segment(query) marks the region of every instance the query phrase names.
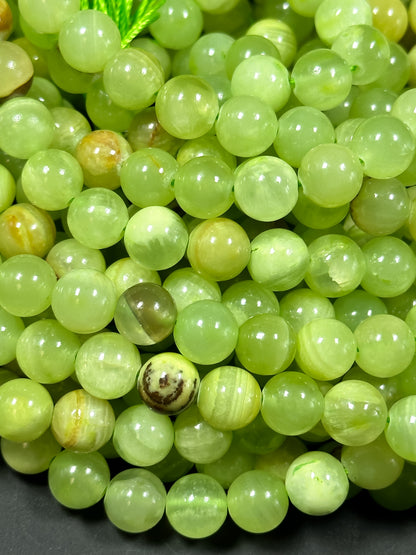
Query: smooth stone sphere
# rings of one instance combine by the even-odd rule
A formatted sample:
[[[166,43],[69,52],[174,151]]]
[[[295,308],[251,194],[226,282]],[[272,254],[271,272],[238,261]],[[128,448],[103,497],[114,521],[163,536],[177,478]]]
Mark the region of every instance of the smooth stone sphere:
[[[115,417],[112,407],[108,401],[94,397],[82,389],[77,389],[62,396],[55,405],[51,424],[52,432],[59,443],[66,449],[84,453],[91,453],[103,447],[111,437],[114,429]]]
[[[19,442],[32,441],[41,436],[47,429],[50,425],[52,417],[53,403],[51,396],[45,387],[36,382],[26,378],[18,378],[8,381],[0,386],[0,436],[11,441]]]
[[[230,515],[234,522],[242,529],[252,533],[266,533],[277,527],[284,519],[287,513],[289,505],[288,498],[283,481],[270,472],[263,470],[251,470],[243,473],[234,480],[228,490],[227,501]]]
[[[113,318],[116,304],[116,295],[114,285],[108,277],[99,271],[90,269],[71,270],[59,279],[52,293],[51,305],[56,318],[64,327],[76,333],[84,334],[97,332],[107,326]]]
[[[253,280],[275,291],[285,291],[294,287],[300,283],[304,277],[309,263],[309,256],[308,249],[303,239],[291,231],[284,229],[271,229],[259,233],[254,239],[251,244],[251,255],[248,265],[248,269]]]
[[[139,533],[148,530],[157,524],[164,514],[166,499],[166,490],[161,480],[151,472],[145,469],[131,468],[118,473],[111,481],[106,491],[104,499],[104,506],[107,517],[118,529],[131,533]]]
[[[261,389],[256,379],[246,370],[233,366],[222,366],[210,371],[201,381],[197,403],[201,414],[210,425],[220,430],[234,430],[242,428],[252,422],[260,411],[261,403]]]
[[[168,492],[166,500],[166,515],[169,522],[174,529],[183,536],[195,539],[208,537],[217,531],[225,521],[227,514],[227,504],[226,495],[221,485],[212,477],[204,474],[194,473],[183,477],[176,481]]]
[[[302,512],[311,515],[324,515],[332,513],[342,505],[348,495],[349,483],[343,465],[333,456],[325,452],[311,451],[296,458],[290,466],[287,472],[285,483],[290,501]]]
[[[48,483],[52,494],[59,503],[71,509],[83,509],[92,506],[102,499],[109,484],[110,480],[110,471],[107,463],[104,457],[98,452],[88,453],[76,453],[69,451],[62,451],[53,460],[49,468],[48,477]]]
[[[150,269],[157,270],[168,269],[180,261],[185,253],[188,242],[188,232],[185,224],[178,214],[169,208],[161,206],[149,206],[140,210],[130,218],[125,229],[124,241],[127,252],[134,261]]]
[[[160,353],[150,358],[141,368],[137,384],[140,395],[144,402],[152,409],[165,414],[176,414],[186,409],[194,400],[198,390],[200,381],[198,372],[194,364],[181,355],[176,353]]]
[[[155,283],[143,282],[129,288],[118,298],[114,316],[114,320],[118,331],[130,341],[138,345],[153,345],[167,338],[173,330],[177,315],[177,310],[170,293],[161,286]]]
[[[123,411],[118,417],[116,421],[113,438],[113,444],[119,456],[132,465],[137,466],[149,466],[161,462],[168,454],[173,446],[174,436],[173,425],[168,415],[165,415],[157,413],[144,404],[132,406]]]
[[[136,377],[141,365],[141,360],[137,347],[120,334],[111,332],[102,332],[89,338],[83,343],[76,356],[75,365],[76,376],[81,386],[90,394],[103,399],[113,399],[121,397],[129,392],[135,385]]]

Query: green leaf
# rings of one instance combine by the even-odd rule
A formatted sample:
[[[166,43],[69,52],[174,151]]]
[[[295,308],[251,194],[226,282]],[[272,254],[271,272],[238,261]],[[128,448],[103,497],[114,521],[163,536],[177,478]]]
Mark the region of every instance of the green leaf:
[[[80,0],[80,10],[93,9],[107,14],[116,24],[120,31],[122,48],[126,48],[136,36],[159,17],[158,11],[165,2],[165,0],[141,0],[134,14],[133,9],[134,0]]]

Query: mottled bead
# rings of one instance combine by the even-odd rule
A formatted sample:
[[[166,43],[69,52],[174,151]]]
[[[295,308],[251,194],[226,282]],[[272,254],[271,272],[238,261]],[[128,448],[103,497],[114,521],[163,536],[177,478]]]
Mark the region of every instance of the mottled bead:
[[[169,336],[173,329],[176,320],[177,310],[171,295],[162,287],[153,283],[144,282],[134,285],[129,288],[119,297],[116,308],[114,318],[116,326],[119,332],[136,345],[152,345],[158,343]]]
[[[90,453],[99,449],[112,437],[115,421],[114,411],[108,401],[94,397],[81,389],[77,389],[66,394],[56,403],[53,414],[51,427],[56,440],[66,449],[86,453]]]
[[[120,186],[119,172],[122,164],[132,152],[130,144],[119,134],[110,130],[96,130],[84,136],[77,145],[76,153],[76,157],[83,170],[84,174],[85,185],[89,187],[104,187],[113,190]]]
[[[141,368],[138,379],[138,389],[143,400],[148,406],[157,411],[166,414],[176,414],[183,411],[193,402],[199,387],[199,375],[195,366],[188,360],[180,354],[170,352],[157,354],[146,362]]]
[[[56,232],[55,225],[52,219],[48,213],[28,203],[20,203],[11,206],[1,213],[0,218],[0,253],[6,258],[20,254],[29,254],[44,257],[54,244]]]

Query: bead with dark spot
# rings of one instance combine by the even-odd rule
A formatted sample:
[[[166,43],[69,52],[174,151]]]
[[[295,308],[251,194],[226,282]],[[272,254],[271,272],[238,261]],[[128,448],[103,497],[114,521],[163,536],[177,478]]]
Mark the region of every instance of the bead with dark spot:
[[[191,405],[197,393],[200,381],[198,372],[194,364],[178,353],[165,352],[156,355],[149,359],[141,368],[138,379],[138,390],[144,402],[150,407],[158,412],[166,414],[176,414],[183,411]]]

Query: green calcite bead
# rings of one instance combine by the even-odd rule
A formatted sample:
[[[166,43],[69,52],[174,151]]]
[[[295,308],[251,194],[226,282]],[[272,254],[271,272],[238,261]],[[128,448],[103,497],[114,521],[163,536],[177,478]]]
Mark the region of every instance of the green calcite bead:
[[[309,244],[310,263],[305,275],[305,280],[309,287],[320,294],[329,297],[339,297],[352,292],[360,283],[365,273],[366,269],[365,259],[359,246],[349,237],[337,234],[329,234],[319,237]]]
[[[346,324],[331,318],[321,318],[309,322],[302,327],[297,336],[297,342],[296,361],[301,369],[312,378],[320,380],[330,380],[339,378],[343,375],[350,369],[354,362],[357,354],[357,343],[353,333]]]
[[[214,462],[225,454],[230,446],[233,436],[231,431],[223,431],[213,428],[201,415],[196,404],[188,409],[177,417],[174,424],[175,438],[174,440],[176,449],[185,458],[195,463],[199,463],[204,464]]]
[[[261,402],[261,390],[255,378],[248,371],[232,366],[223,366],[210,371],[201,382],[198,397],[198,407],[203,417],[212,427],[222,430],[236,430],[249,424],[259,413]]]
[[[78,351],[75,363],[76,376],[83,388],[90,394],[103,399],[116,399],[128,393],[134,385],[141,363],[140,355],[136,346],[123,336],[113,332],[103,332],[93,336],[86,340]]]
[[[179,313],[174,329],[174,336],[177,347],[181,354],[193,362],[206,365],[219,363],[232,354],[236,345],[238,336],[238,326],[232,314],[226,306],[218,301],[208,300],[201,300],[189,305]]]
[[[150,270],[135,262],[128,257],[118,259],[114,262],[105,270],[105,274],[111,279],[115,287],[117,296],[119,297],[130,287],[139,283],[146,282],[161,284],[161,280],[159,274],[154,270]]]
[[[90,453],[99,449],[110,439],[114,428],[115,418],[113,409],[108,401],[94,397],[82,389],[77,389],[62,396],[56,404],[54,409],[51,426],[53,434],[60,444],[66,449],[79,452]]]
[[[114,446],[119,455],[125,460],[132,465],[139,466],[150,466],[158,463],[164,459],[168,454],[173,446],[174,436],[173,424],[168,416],[157,413],[144,404],[129,407],[120,414],[117,418],[114,430],[113,441]]]
[[[240,326],[238,340],[236,347],[236,354],[239,360],[247,370],[260,375],[272,375],[283,371],[290,365],[294,358],[295,354],[295,335],[291,325],[286,322],[282,317],[272,314],[259,314],[250,318]]]
[[[63,327],[58,321],[50,319],[43,319],[28,325],[19,338],[16,348],[16,358],[20,367],[29,378],[41,383],[57,383],[69,377],[75,371],[75,358],[81,344],[77,335]]]
[[[97,249],[91,248],[80,243],[75,239],[65,239],[55,244],[48,253],[46,260],[53,269],[58,278],[72,270],[79,269],[91,269],[104,272],[106,268],[106,263],[103,254]]]
[[[304,241],[293,232],[285,229],[271,229],[258,234],[251,243],[251,255],[248,265],[248,269],[253,280],[275,291],[285,291],[294,287],[300,283],[304,277],[309,263],[309,255],[307,247]]]
[[[61,451],[61,447],[54,437],[49,429],[38,438],[29,442],[17,442],[8,440],[2,437],[0,446],[2,455],[6,463],[17,472],[25,474],[36,474],[47,470],[53,458]]]
[[[324,413],[322,417],[322,423],[331,437],[340,443],[353,446],[364,445],[376,439],[384,430],[387,420],[387,407],[383,396],[372,384],[359,380],[348,380],[339,383],[332,387],[324,397]]]
[[[169,274],[163,283],[163,287],[171,294],[178,310],[178,312],[194,302],[201,300],[208,300],[221,301],[221,292],[218,284],[213,280],[204,277],[191,268],[186,267],[175,270]]]
[[[386,439],[391,448],[400,456],[412,462],[416,462],[416,442],[415,437],[416,409],[416,395],[410,395],[399,400],[390,408],[387,426],[385,432]]]
[[[324,408],[324,401],[323,396],[315,382],[312,378],[299,372],[287,371],[271,378],[264,387],[262,393],[262,404],[261,413],[267,425],[280,434],[292,436],[307,432],[320,421]]]
[[[357,342],[358,350],[356,360],[357,364],[367,373],[376,377],[385,378],[398,375],[410,365],[415,353],[415,337],[409,326],[401,319],[391,314],[377,314],[366,319],[358,325],[354,332]]]
[[[343,446],[341,453],[341,461],[347,472],[350,481],[360,487],[370,490],[376,490],[388,487],[398,479],[404,467],[404,459],[393,451],[387,442],[383,433],[374,441],[363,446]]]
[[[272,314],[279,315],[279,302],[275,294],[265,287],[252,280],[243,280],[232,284],[225,290],[222,297],[222,301],[232,313],[238,324],[240,326],[247,320],[255,315],[268,313]]]
[[[86,453],[76,453],[69,451],[62,451],[53,460],[49,468],[48,477],[49,488],[52,494],[59,503],[71,509],[83,509],[92,506],[102,499],[109,484],[110,480],[110,471],[107,463],[104,457],[98,452]]]
[[[51,397],[45,387],[34,381],[24,378],[19,378],[5,382],[0,387],[0,436],[9,440],[17,442],[33,441],[39,437],[47,430],[51,423],[53,408],[53,402]]]
[[[264,533],[274,529],[284,520],[289,506],[289,502],[283,481],[272,473],[264,470],[250,470],[237,477],[231,485],[228,491],[227,500],[229,512],[231,517],[238,526],[244,530],[254,533]]]
[[[210,536],[222,527],[227,515],[227,504],[226,495],[221,485],[211,476],[196,473],[185,476],[176,481],[167,494],[166,503],[166,515],[169,522],[174,529],[183,536],[196,539]]]
[[[118,473],[111,481],[106,491],[104,499],[104,506],[107,517],[116,527],[126,532],[135,533],[143,532],[155,526],[163,516],[166,502],[166,491],[160,479],[146,469],[132,468]]]
[[[203,220],[190,233],[187,251],[187,256],[191,266],[205,277],[218,281],[223,281],[231,279],[239,275],[244,269],[249,261],[250,255],[250,242],[245,230],[236,222],[228,218],[222,217]]]
[[[174,325],[176,320],[177,310],[171,295],[164,288],[157,284],[148,282],[144,282],[132,286],[125,291],[119,298],[117,302],[114,318],[116,326],[119,332],[133,343],[140,345],[153,345],[167,338],[173,330]]]
[[[165,414],[176,414],[186,409],[193,401],[198,391],[200,381],[198,372],[194,364],[180,354],[167,352],[158,354],[151,358],[141,367],[138,379],[138,387],[142,400],[152,409]]]
[[[349,486],[348,479],[343,466],[335,457],[325,452],[310,451],[294,459],[288,470],[285,482],[290,501],[302,512],[313,515],[323,515],[331,513],[340,507],[347,497]]]

